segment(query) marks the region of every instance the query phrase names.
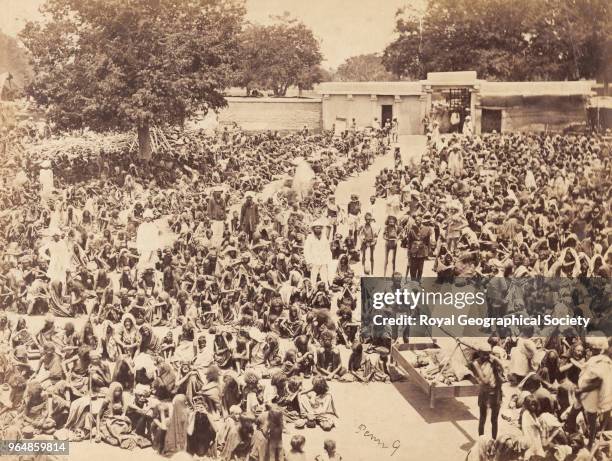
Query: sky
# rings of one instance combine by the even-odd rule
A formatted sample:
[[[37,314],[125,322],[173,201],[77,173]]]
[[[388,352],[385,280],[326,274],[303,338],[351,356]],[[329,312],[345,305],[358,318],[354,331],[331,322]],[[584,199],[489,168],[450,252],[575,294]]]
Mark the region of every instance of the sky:
[[[347,58],[356,55],[382,51],[393,38],[394,18],[396,10],[405,4],[408,0],[246,0],[247,10],[247,19],[253,22],[265,24],[270,22],[270,15],[282,15],[285,11],[311,28],[320,41],[325,60],[323,66],[335,68]],[[0,29],[10,35],[15,36],[22,28],[26,20],[34,20],[40,17],[38,9],[44,0],[0,0]]]

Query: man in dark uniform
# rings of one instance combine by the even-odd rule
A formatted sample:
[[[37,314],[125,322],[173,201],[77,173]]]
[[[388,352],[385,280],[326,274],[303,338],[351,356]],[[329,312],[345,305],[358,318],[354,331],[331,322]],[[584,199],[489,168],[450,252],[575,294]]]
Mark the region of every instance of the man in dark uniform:
[[[240,229],[246,233],[249,242],[253,242],[253,235],[255,232],[259,223],[259,215],[258,204],[253,199],[253,193],[246,193],[246,199],[241,209],[240,220]]]
[[[209,198],[207,212],[212,224],[213,238],[213,245],[216,247],[220,246],[223,236],[224,227],[227,216],[226,205],[226,200],[222,195],[223,189],[218,188],[213,191],[213,195]]]
[[[408,241],[408,256],[409,262],[406,273],[407,278],[410,273],[410,278],[415,281],[420,281],[422,277],[423,271],[424,263],[427,258],[434,243],[434,233],[431,224],[431,214],[425,213],[422,218],[417,215],[414,219],[414,223],[408,231],[407,239]]]

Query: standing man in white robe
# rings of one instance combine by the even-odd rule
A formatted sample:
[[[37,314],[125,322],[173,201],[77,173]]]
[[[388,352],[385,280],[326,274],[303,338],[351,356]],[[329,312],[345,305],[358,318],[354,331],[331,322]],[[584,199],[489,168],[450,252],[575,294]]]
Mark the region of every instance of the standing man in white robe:
[[[40,165],[39,180],[41,186],[40,193],[40,197],[42,202],[46,202],[51,196],[53,192],[54,188],[54,179],[53,172],[51,168],[51,164],[48,160],[44,160]]]
[[[318,276],[329,288],[329,266],[332,262],[332,255],[329,241],[322,231],[326,223],[323,219],[319,219],[311,225],[311,232],[307,237],[304,244],[304,257],[307,264],[309,265],[311,274],[311,283],[313,287],[316,286]]]
[[[51,240],[40,248],[39,255],[44,259],[48,260],[47,276],[50,280],[51,283],[58,281],[62,283],[62,287],[65,287],[66,283],[66,275],[71,263],[71,254],[70,254],[67,242],[61,238],[61,234],[59,228],[52,228],[48,230],[51,236]]]
[[[139,225],[136,238],[136,246],[140,256],[137,266],[138,270],[143,270],[147,268],[154,267],[157,260],[157,251],[159,246],[161,234],[160,230],[156,223],[152,221],[154,216],[152,210],[146,209],[143,213],[144,222]]]

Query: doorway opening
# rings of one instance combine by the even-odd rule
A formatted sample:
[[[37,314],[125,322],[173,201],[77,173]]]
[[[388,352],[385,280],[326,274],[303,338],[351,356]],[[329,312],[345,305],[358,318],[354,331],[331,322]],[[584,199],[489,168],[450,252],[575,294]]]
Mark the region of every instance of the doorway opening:
[[[482,109],[481,122],[481,133],[490,133],[494,132],[501,133],[502,121],[502,110],[494,109]]]
[[[381,127],[384,127],[387,122],[390,124],[393,118],[393,105],[382,105],[381,108]]]

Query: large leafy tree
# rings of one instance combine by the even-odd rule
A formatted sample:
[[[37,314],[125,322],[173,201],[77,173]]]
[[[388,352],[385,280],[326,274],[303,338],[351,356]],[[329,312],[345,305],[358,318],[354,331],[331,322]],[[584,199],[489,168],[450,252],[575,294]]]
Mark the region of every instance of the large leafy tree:
[[[535,2],[531,0],[430,0],[423,11],[407,8],[398,11],[396,18],[396,38],[384,51],[383,62],[388,70],[402,78],[424,78],[429,71],[477,70],[479,77],[502,80],[563,79],[589,78],[601,75],[607,61],[606,52],[609,48],[612,12],[609,0],[544,0]]]
[[[394,79],[394,75],[385,68],[379,55],[373,53],[371,54],[365,54],[351,57],[345,60],[338,68],[336,74],[336,78],[342,81],[389,81]]]
[[[533,35],[530,40],[529,61],[530,67],[539,66],[534,68],[534,72],[538,72],[538,68],[543,69],[553,78],[562,79],[596,78],[607,82],[612,77],[610,63],[612,59],[612,3],[608,0],[543,0],[534,6],[538,10],[531,16]]]
[[[274,24],[268,25],[248,24],[240,36],[240,64],[234,83],[248,90],[255,86],[273,91],[276,96],[284,96],[290,86],[297,86],[300,90],[311,89],[314,83],[318,83],[322,78],[322,72],[320,66],[323,57],[320,48],[319,42],[311,30],[302,23],[285,15],[281,17],[276,17]]]
[[[234,71],[238,47],[237,39],[245,12],[243,1],[236,0],[47,0],[41,9],[46,21],[27,24],[21,35],[22,40],[30,52],[35,75],[27,90],[40,105],[46,107],[48,116],[60,129],[75,129],[87,127],[96,131],[137,129],[141,156],[147,158],[151,152],[149,132],[151,126],[179,125],[194,112],[220,108],[226,104],[223,93]]]

